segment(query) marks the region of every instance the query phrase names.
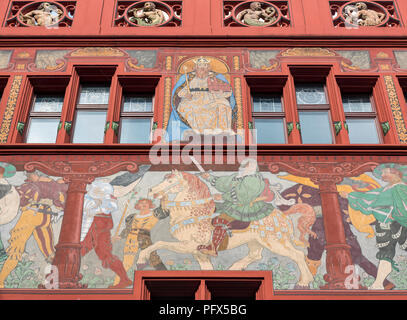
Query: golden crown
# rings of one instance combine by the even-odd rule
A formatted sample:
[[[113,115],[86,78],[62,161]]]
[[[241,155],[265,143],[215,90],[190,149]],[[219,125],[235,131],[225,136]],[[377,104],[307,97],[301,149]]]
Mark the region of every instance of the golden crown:
[[[198,59],[193,60],[193,61],[197,66],[202,65],[207,65],[211,62],[210,61],[203,57],[199,57]]]

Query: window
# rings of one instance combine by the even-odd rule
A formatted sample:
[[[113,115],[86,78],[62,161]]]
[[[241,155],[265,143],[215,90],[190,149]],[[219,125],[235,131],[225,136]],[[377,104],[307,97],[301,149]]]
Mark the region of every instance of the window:
[[[343,106],[348,127],[349,139],[351,144],[356,144],[360,143],[367,144],[372,144],[379,143],[378,129],[375,110],[374,110],[370,94],[364,93],[354,93],[346,94],[346,93],[342,95]]]
[[[73,127],[73,134],[72,143],[104,143],[104,130],[105,126],[109,100],[110,87],[110,83],[83,83],[80,88],[79,98],[76,107],[75,121]]]
[[[122,143],[148,144],[152,142],[152,133],[156,125],[154,118],[155,91],[160,79],[159,76],[140,77],[120,76],[118,79],[118,92],[121,99],[121,103],[119,107],[115,109],[113,117],[118,128],[116,132],[115,142]]]
[[[252,96],[252,116],[256,137],[256,143],[261,144],[282,144],[286,142],[285,133],[285,113],[284,113],[281,95],[277,94],[256,94]]]
[[[156,271],[142,270],[135,273],[134,277],[135,299],[140,300],[178,300],[182,301],[189,300],[269,300],[272,296],[273,286],[271,271],[196,271],[190,270],[181,272],[173,271]]]
[[[151,143],[151,132],[153,116],[153,96],[150,94],[138,94],[124,93],[122,107],[120,118],[120,135],[119,139],[120,143]]]
[[[295,88],[297,107],[301,131],[301,139],[303,144],[330,144],[333,142],[331,130],[331,123],[329,111],[330,107],[326,96],[324,84],[320,83],[296,83]]]
[[[27,143],[55,143],[57,136],[61,113],[63,105],[64,96],[61,94],[35,94],[29,115],[28,126],[25,139]]]

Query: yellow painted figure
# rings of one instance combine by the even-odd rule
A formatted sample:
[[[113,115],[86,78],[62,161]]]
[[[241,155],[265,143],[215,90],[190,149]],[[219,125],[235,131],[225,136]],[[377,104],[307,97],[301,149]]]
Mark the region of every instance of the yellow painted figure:
[[[56,181],[47,177],[41,177],[35,174],[30,174],[24,184],[16,188],[20,195],[21,216],[14,227],[10,232],[9,245],[6,250],[8,257],[4,264],[0,274],[0,288],[4,288],[4,283],[9,274],[17,267],[18,263],[21,259],[27,242],[33,235],[40,250],[48,262],[51,263],[55,252],[53,241],[52,221],[61,215],[66,196],[67,186],[62,179]]]
[[[152,244],[150,233],[150,231],[155,225],[159,219],[154,216],[152,210],[154,206],[151,200],[147,199],[141,199],[135,204],[135,209],[139,210],[138,214],[129,215],[126,219],[126,228],[120,233],[120,238],[126,238],[126,244],[125,242],[123,263],[125,270],[128,271],[133,265],[135,257],[139,250],[145,249]],[[150,256],[149,262],[151,266],[158,270],[166,270],[165,266],[156,252],[153,252]],[[120,280],[116,276],[114,285]]]

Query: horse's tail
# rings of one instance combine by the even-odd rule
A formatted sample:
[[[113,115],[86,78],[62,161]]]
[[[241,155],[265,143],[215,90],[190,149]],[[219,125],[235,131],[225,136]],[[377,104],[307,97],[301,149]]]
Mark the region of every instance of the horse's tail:
[[[310,229],[315,222],[316,218],[316,214],[312,206],[308,204],[304,203],[299,203],[292,206],[287,210],[282,212],[286,215],[297,214],[302,214],[298,220],[298,228],[300,232],[300,238],[299,236],[300,241],[304,243],[309,247],[309,244],[305,237],[308,234],[316,239],[317,235]]]

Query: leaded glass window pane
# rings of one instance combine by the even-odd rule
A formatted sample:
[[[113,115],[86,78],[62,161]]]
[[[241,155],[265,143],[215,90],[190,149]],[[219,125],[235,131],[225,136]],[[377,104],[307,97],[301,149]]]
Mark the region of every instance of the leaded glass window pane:
[[[97,111],[77,110],[75,126],[74,127],[73,143],[104,143],[104,130],[106,119],[107,111]]]
[[[29,123],[29,127],[26,138],[26,143],[55,143],[57,135],[58,130],[59,118],[32,118]]]
[[[327,102],[324,88],[323,84],[298,84],[295,86],[297,103],[299,105],[310,105],[327,104]]]
[[[79,104],[98,104],[107,105],[109,101],[109,97],[110,87],[101,85],[100,86],[94,85],[83,85],[81,89],[79,100]]]
[[[261,144],[285,144],[284,123],[283,119],[258,118],[254,119],[255,131],[256,143]]]
[[[369,94],[343,94],[342,97],[344,112],[371,112],[373,111],[371,103]]]
[[[140,95],[136,96],[126,95],[125,97],[124,95],[123,108],[123,112],[152,112],[153,104],[152,97],[150,96],[144,96]]]
[[[62,110],[64,97],[61,95],[46,95],[40,94],[42,95],[36,95],[35,98],[33,107],[32,111],[35,112],[53,112],[60,113]]]
[[[283,112],[282,108],[281,97],[280,95],[254,95],[253,98],[253,112]]]
[[[124,118],[121,122],[120,143],[150,143],[151,122],[151,118]]]
[[[299,112],[299,118],[300,122],[302,143],[307,144],[332,144],[332,136],[330,128],[330,124],[329,115],[328,111],[313,111],[311,112]]]

